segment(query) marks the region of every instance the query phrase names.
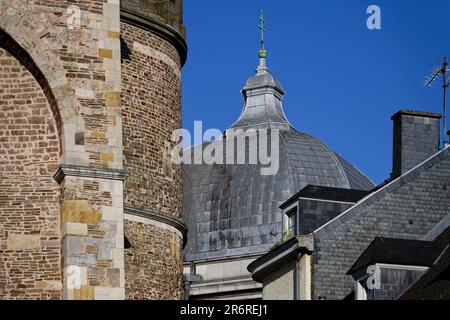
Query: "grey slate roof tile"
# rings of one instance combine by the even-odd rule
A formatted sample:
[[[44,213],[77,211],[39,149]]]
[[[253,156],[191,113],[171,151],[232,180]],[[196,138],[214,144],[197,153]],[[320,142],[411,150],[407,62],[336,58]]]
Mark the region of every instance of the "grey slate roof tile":
[[[209,258],[227,257],[244,253],[259,253],[267,251],[272,245],[280,239],[282,231],[282,214],[278,207],[294,194],[308,185],[316,185],[350,189],[371,190],[374,186],[370,180],[315,138],[294,129],[287,119],[283,111],[282,102],[284,91],[281,85],[271,74],[267,68],[265,59],[261,59],[256,74],[248,80],[243,90],[245,98],[245,106],[239,118],[226,133],[228,137],[231,129],[280,129],[280,168],[275,176],[262,176],[260,173],[261,165],[183,165],[183,215],[189,231],[185,257],[187,261]],[[212,143],[195,146],[184,153],[192,159],[195,152]],[[217,233],[218,227],[223,230],[222,236]],[[225,138],[222,142],[225,151],[227,142]],[[238,148],[234,148],[236,160]]]
[[[183,213],[191,234],[196,233],[199,237],[189,237],[186,252],[186,260],[205,258],[211,252],[215,252],[214,257],[238,254],[238,246],[247,247],[245,251],[251,253],[264,252],[277,241],[278,237],[269,237],[271,232],[281,236],[281,227],[282,215],[278,206],[308,184],[342,188],[356,187],[363,190],[368,190],[374,187],[370,180],[331,151],[315,138],[293,130],[281,132],[280,157],[280,170],[276,176],[260,176],[260,165],[211,166],[207,165],[183,165],[184,184]],[[215,231],[220,228],[218,224],[210,223],[210,229],[206,230],[207,223],[221,218],[228,222],[220,224],[221,230],[226,231],[225,226],[234,230],[221,237]],[[204,243],[203,235],[207,235],[208,243]],[[250,228],[256,225],[264,228]],[[210,187],[202,188],[203,184]]]

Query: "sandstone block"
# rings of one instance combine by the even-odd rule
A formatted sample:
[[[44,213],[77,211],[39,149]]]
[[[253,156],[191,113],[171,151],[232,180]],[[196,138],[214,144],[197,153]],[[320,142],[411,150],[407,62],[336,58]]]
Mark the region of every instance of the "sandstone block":
[[[77,300],[94,300],[95,295],[94,294],[94,287],[90,286],[83,286],[79,289],[75,289],[74,292],[74,299]]]
[[[102,153],[101,156],[101,160],[105,162],[113,162],[114,160],[114,155],[111,153]]]
[[[112,107],[120,107],[121,105],[121,93],[119,92],[107,92],[106,94],[105,92],[105,97],[106,105]]]
[[[31,235],[11,234],[10,234],[7,240],[7,249],[10,250],[33,250],[40,249],[40,236]]]
[[[64,230],[63,235],[87,235],[88,233],[88,225],[85,223],[80,223],[66,222],[64,225]]]
[[[99,49],[99,57],[103,58],[107,58],[112,59],[113,55],[113,54],[112,50],[106,49]]]
[[[107,33],[107,37],[112,38],[116,38],[116,39],[120,38],[120,34],[119,32],[109,31]]]
[[[40,281],[36,282],[36,285],[35,285],[37,289],[56,290],[60,290],[62,289],[62,285],[61,281],[52,281],[49,280],[45,281]]]
[[[63,222],[83,223],[92,225],[96,225],[100,222],[102,217],[101,213],[93,212],[89,206],[88,202],[85,200],[71,200],[64,202],[62,208]]]

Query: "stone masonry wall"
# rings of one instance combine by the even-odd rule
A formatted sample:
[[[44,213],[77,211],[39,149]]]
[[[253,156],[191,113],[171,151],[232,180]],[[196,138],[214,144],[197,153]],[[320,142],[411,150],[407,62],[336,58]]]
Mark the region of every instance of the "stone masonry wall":
[[[124,9],[134,11],[168,25],[176,30],[185,38],[185,28],[183,24],[183,0],[125,0],[120,3]]]
[[[171,142],[172,131],[181,128],[181,82],[180,59],[177,50],[163,39],[151,33],[130,25],[121,23],[122,37],[131,52],[130,60],[124,60],[122,65],[123,89],[122,100],[123,118],[124,167],[127,174],[127,179],[125,183],[125,203],[154,212],[175,216],[179,218],[181,214],[181,166],[173,165],[171,159],[171,151],[175,144]]]
[[[48,238],[39,238],[40,246],[48,246],[49,263],[40,262],[51,270],[59,268],[53,277],[40,277],[39,290],[29,292],[33,297],[74,299],[125,299],[124,224],[124,203],[157,214],[181,218],[181,167],[171,163],[172,131],[181,127],[181,59],[177,50],[167,41],[147,31],[120,22],[120,0],[49,0],[45,1],[3,0],[0,4],[0,42],[16,48],[41,77],[37,80],[56,120],[56,125],[44,124],[47,129],[54,128],[55,141],[40,135],[39,148],[47,148],[46,143],[60,142],[51,158],[52,166],[39,162],[39,175],[47,177],[39,180],[45,190],[33,195],[33,217],[23,219],[30,237],[13,241],[16,245],[29,245],[37,249],[37,228]],[[175,229],[146,218],[142,223],[127,229],[137,248],[132,259],[127,262],[128,270],[144,269],[145,287],[155,286],[148,292],[140,287],[140,279],[130,277],[128,296],[148,298],[180,298],[182,294],[181,256],[183,236]],[[13,212],[7,209],[8,230],[3,231],[2,246],[8,246],[7,237],[15,230]],[[121,37],[131,49],[131,59],[121,61]],[[45,216],[37,215],[37,209],[50,199],[56,203],[48,208]],[[29,298],[22,285],[14,293],[19,298]],[[18,205],[0,193],[0,204]],[[21,118],[8,110],[6,126],[15,119]],[[22,152],[27,156],[33,153],[33,145]],[[11,276],[0,278],[0,286],[8,282]],[[149,251],[153,253],[149,265],[145,255]],[[47,215],[51,225],[48,230],[41,227],[47,223]],[[8,166],[4,169],[10,175],[15,169]],[[59,184],[58,194],[54,180],[49,178],[56,172],[53,177]],[[10,251],[0,251],[0,260]],[[59,265],[55,264],[54,254],[58,254]],[[123,168],[127,178],[124,191]],[[30,192],[25,187],[15,192]],[[24,256],[20,256],[21,261],[31,262]],[[32,286],[32,280],[27,280],[26,286]],[[33,117],[27,117],[27,121],[35,121]],[[146,265],[158,266],[154,270]]]
[[[124,247],[122,195],[123,191],[123,184],[120,180],[114,182],[102,179],[80,178],[66,178],[61,187],[62,200],[63,244],[62,248],[66,281],[74,280],[73,286],[65,289],[64,299],[87,300],[120,300],[125,298]]]
[[[10,299],[60,299],[62,295],[62,275],[60,263],[61,256],[59,206],[59,188],[52,176],[59,163],[59,145],[56,122],[44,92],[34,77],[18,60],[5,50],[0,48],[0,297]]]
[[[314,296],[316,300],[320,296],[328,299],[342,299],[352,291],[353,286],[352,277],[345,275],[356,260],[373,240],[376,236],[409,239],[420,239],[425,235],[441,220],[449,214],[450,210],[450,147],[443,151],[413,171],[393,182],[361,203],[353,207],[343,215],[321,229],[315,232],[314,275]]]
[[[181,62],[178,52],[169,42],[151,33],[125,23],[121,23],[122,46],[126,46],[130,53],[129,58],[122,61],[122,86],[124,165],[126,176],[124,198],[126,205],[140,209],[146,212],[181,218],[181,198],[182,192],[181,167],[173,164],[171,160],[171,151],[175,144],[171,142],[172,131],[181,128]],[[133,247],[126,251],[125,261],[126,279],[126,299],[179,299],[183,297],[182,280],[182,236],[173,228],[168,228],[150,219],[143,219],[126,215],[125,226],[125,235]]]
[[[183,244],[182,237],[169,228],[164,229],[149,223],[148,219],[136,217],[133,218],[129,217],[125,222],[125,233],[132,247],[125,250],[126,278],[126,299],[145,299],[170,300],[183,298],[182,279],[182,248]]]
[[[62,163],[97,167],[122,168],[120,90],[120,15],[118,0],[70,1],[33,1],[17,0],[0,2],[0,31],[7,33],[28,53],[46,78],[55,97],[63,123],[62,142]],[[77,6],[79,10],[78,14],[68,8],[72,5]]]
[[[49,0],[45,1],[5,0],[0,2],[0,36],[2,41],[8,37],[25,52],[41,72],[55,100],[55,104],[61,118],[59,131],[61,145],[59,161],[60,169],[60,197],[61,217],[60,234],[63,247],[61,260],[64,278],[63,283],[63,299],[121,299],[125,298],[123,242],[123,181],[109,179],[110,170],[121,171],[123,166],[122,151],[120,34],[120,4],[118,0],[71,0],[65,1]],[[43,217],[34,217],[37,221],[30,229],[38,228]],[[35,206],[42,206],[41,199],[35,197]],[[76,166],[76,170],[68,171],[63,168]],[[78,176],[83,172],[93,178]],[[56,165],[48,175],[53,174],[57,169]],[[27,154],[32,153],[33,149],[27,149]]]

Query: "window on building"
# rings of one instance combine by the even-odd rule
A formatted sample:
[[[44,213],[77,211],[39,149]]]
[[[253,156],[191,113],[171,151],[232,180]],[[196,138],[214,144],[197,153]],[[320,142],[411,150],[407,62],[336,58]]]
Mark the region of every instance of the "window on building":
[[[287,219],[286,234],[286,238],[290,238],[296,235],[297,221],[297,208],[295,208],[286,213]]]

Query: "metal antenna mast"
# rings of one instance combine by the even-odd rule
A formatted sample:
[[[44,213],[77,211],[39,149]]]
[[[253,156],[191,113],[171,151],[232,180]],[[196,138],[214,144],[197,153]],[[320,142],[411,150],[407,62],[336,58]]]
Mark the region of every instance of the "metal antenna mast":
[[[447,89],[450,85],[450,77],[447,77],[447,72],[449,71],[447,59],[445,56],[442,66],[436,67],[434,71],[428,76],[425,82],[425,86],[431,87],[431,85],[441,77],[443,82],[443,94],[444,92],[443,99],[443,129],[442,127],[443,134],[442,139],[444,146],[448,143],[447,136],[447,116],[446,118],[447,110],[447,99],[446,97]]]

